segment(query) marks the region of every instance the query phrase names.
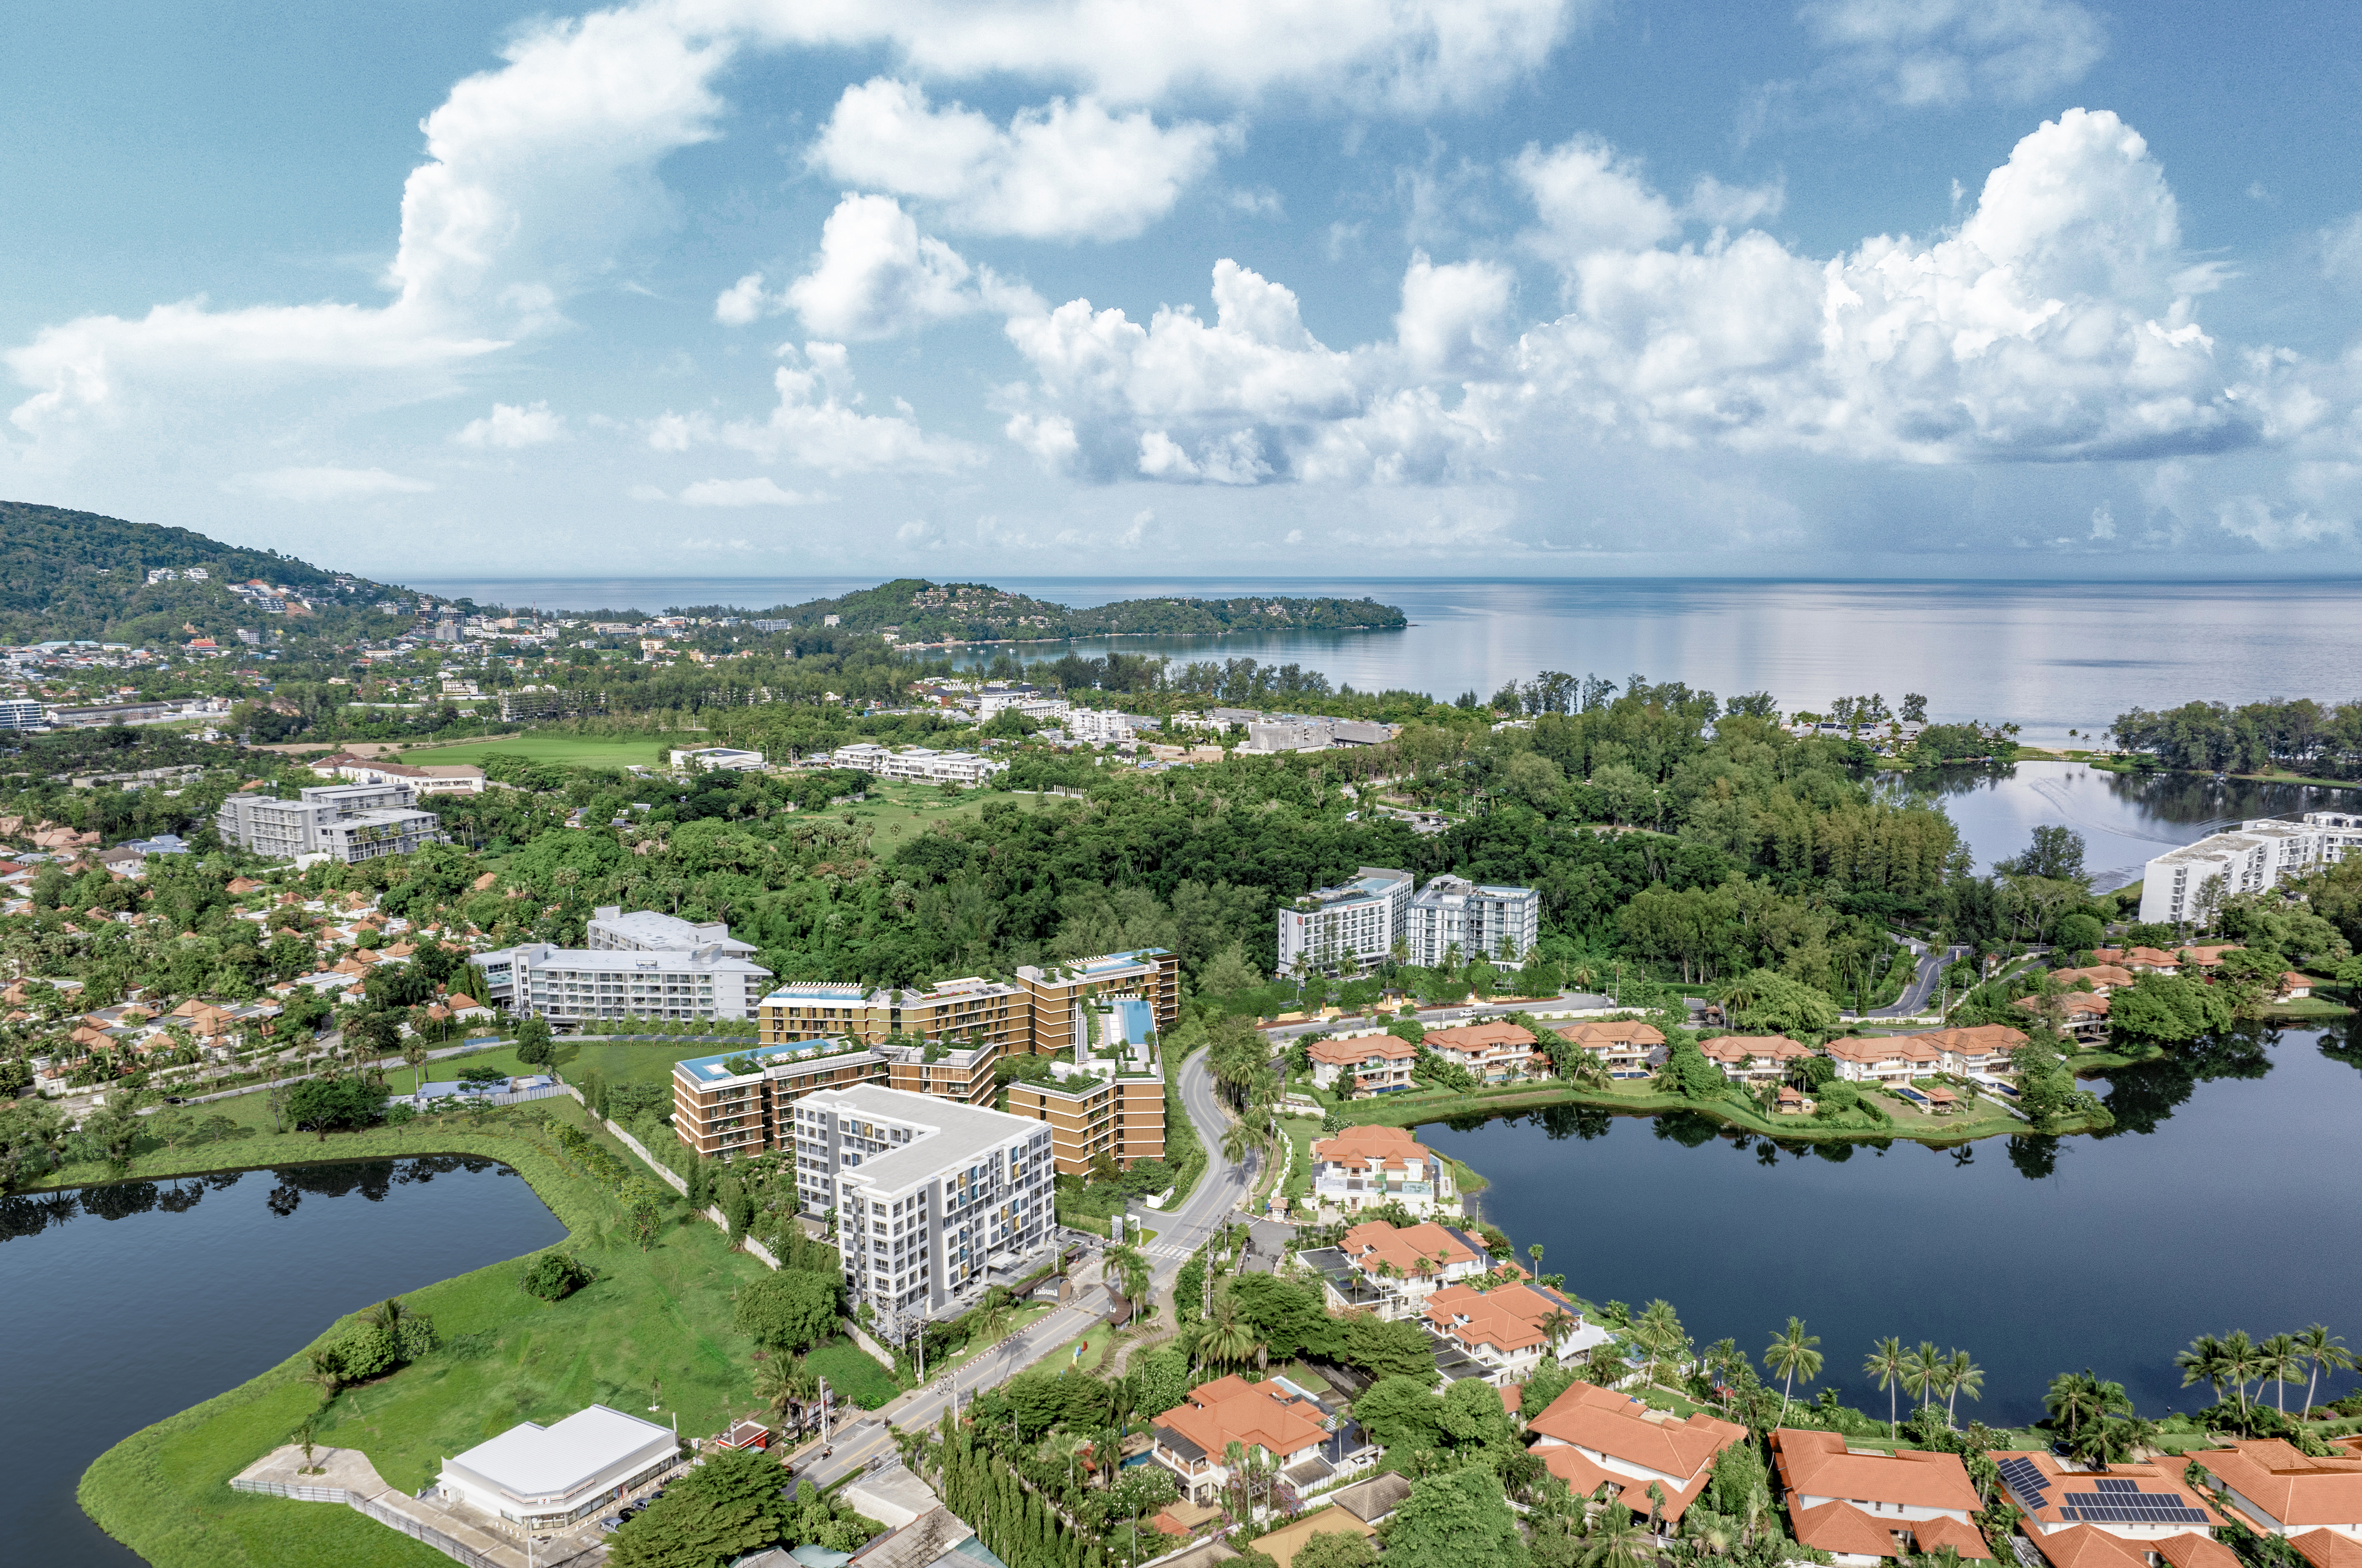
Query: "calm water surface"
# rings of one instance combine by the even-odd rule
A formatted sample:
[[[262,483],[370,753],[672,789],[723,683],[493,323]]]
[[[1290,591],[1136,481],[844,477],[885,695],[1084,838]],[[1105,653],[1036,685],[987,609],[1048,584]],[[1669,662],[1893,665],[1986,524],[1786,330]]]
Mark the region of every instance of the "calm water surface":
[[[1448,699],[1468,690],[1485,695],[1544,668],[1684,681],[1725,695],[1766,689],[1792,710],[1875,689],[1893,703],[1905,690],[1927,694],[1934,718],[2017,722],[2028,742],[2064,742],[2068,730],[2095,731],[2130,706],[2158,707],[2198,698],[2240,702],[2272,695],[2350,699],[2352,672],[2362,666],[2362,581],[2083,584],[1948,582],[1807,582],[1696,580],[1482,580],[1307,579],[1202,580],[1002,579],[998,586],[1074,606],[1164,595],[1224,596],[1261,593],[1369,597],[1403,608],[1414,624],[1396,633],[1117,640],[1121,651],[1301,663],[1363,690],[1407,689]],[[423,589],[483,602],[585,609],[726,604],[756,610],[837,595],[877,580],[480,580],[422,583]],[[1057,657],[1063,645],[1016,650],[1021,657]]]
[[[142,1560],[101,1531],[77,1506],[75,1485],[96,1456],[131,1432],[224,1391],[281,1362],[342,1313],[564,1239],[564,1228],[510,1167],[473,1158],[425,1157],[248,1171],[0,1198],[0,1381],[10,1419],[0,1423],[0,1556],[23,1564],[137,1564]]]
[[[1904,1143],[1799,1152],[1726,1134],[1700,1118],[1617,1118],[1563,1110],[1463,1128],[1427,1125],[1420,1138],[1492,1179],[1482,1209],[1522,1246],[1544,1243],[1544,1266],[1595,1302],[1672,1300],[1699,1345],[1728,1336],[1755,1356],[1793,1313],[1821,1337],[1827,1381],[1851,1404],[1882,1412],[1888,1401],[1860,1371],[1876,1339],[1968,1349],[1987,1374],[1984,1399],[1962,1413],[2014,1422],[2037,1419],[2049,1376],[2087,1366],[2125,1385],[2145,1415],[2202,1407],[2204,1390],[2181,1388],[2171,1357],[2195,1335],[2243,1328],[2257,1337],[2323,1321],[2352,1342],[2362,1337],[2362,1251],[2355,1248],[2355,1130],[2362,1124],[2362,1031],[2270,1031],[2211,1049],[2198,1071],[2156,1064],[2098,1084],[2119,1121],[2102,1138],[1990,1140],[1946,1152]]]

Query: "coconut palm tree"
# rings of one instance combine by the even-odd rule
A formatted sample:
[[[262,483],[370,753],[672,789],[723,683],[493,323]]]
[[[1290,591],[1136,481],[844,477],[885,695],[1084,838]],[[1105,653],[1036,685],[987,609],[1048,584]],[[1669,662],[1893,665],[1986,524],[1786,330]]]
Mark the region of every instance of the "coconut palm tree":
[[[1203,1357],[1218,1364],[1242,1364],[1254,1354],[1258,1340],[1253,1329],[1241,1312],[1236,1298],[1226,1293],[1215,1299],[1199,1348]]]
[[[2287,1386],[2302,1371],[2304,1359],[2298,1339],[2290,1333],[2270,1335],[2257,1349],[2257,1364],[2258,1378],[2271,1381],[2276,1386],[2276,1399],[2279,1414],[2285,1419],[2285,1397]]]
[[[1224,1132],[1221,1147],[1224,1158],[1233,1165],[1242,1165],[1250,1154],[1263,1146],[1261,1139],[1246,1121],[1241,1120],[1231,1123]]]
[[[1772,1338],[1763,1356],[1766,1370],[1784,1379],[1781,1419],[1783,1423],[1795,1379],[1801,1376],[1808,1385],[1816,1379],[1825,1360],[1817,1348],[1820,1337],[1806,1334],[1804,1320],[1792,1316],[1785,1331]]]
[[[1578,1559],[1579,1568],[1644,1568],[1642,1532],[1634,1527],[1631,1510],[1617,1501],[1611,1501],[1594,1518]]]
[[[390,1298],[360,1314],[363,1320],[391,1335],[397,1333],[401,1322],[411,1315],[398,1297]]]
[[[2309,1417],[2314,1406],[2320,1375],[2324,1367],[2334,1370],[2354,1370],[2356,1364],[2354,1353],[2323,1324],[2314,1323],[2295,1335],[2301,1355],[2311,1364],[2304,1414]]]
[[[2192,1341],[2188,1348],[2175,1356],[2175,1364],[2182,1371],[2181,1386],[2185,1387],[2202,1382],[2209,1385],[2215,1403],[2220,1404],[2224,1385],[2228,1378],[2223,1341],[2213,1335],[2201,1335]]]
[[[2265,1375],[2258,1349],[2246,1331],[2238,1329],[2221,1340],[2221,1364],[2225,1378],[2234,1387],[2244,1425],[2248,1408],[2246,1383]]]
[[[2053,1378],[2045,1397],[2046,1408],[2071,1443],[2090,1427],[2105,1421],[2110,1415],[2132,1416],[2134,1408],[2121,1383],[2099,1381],[2089,1368],[2079,1374],[2060,1374]]]
[[[1647,1378],[1653,1383],[1656,1365],[1660,1360],[1673,1356],[1687,1344],[1687,1337],[1671,1303],[1661,1298],[1650,1302],[1634,1324],[1633,1336],[1647,1356]]]
[[[1899,1338],[1888,1337],[1876,1342],[1863,1367],[1863,1374],[1890,1394],[1890,1437],[1899,1436],[1899,1418],[1896,1408],[1896,1391],[1907,1375],[1911,1361],[1911,1354],[1904,1349]]]
[[[1903,1377],[1904,1386],[1915,1394],[1915,1408],[1930,1403],[1932,1393],[1942,1382],[1948,1361],[1931,1342],[1922,1342],[1915,1351],[1906,1356]]]
[[[1973,1401],[1980,1400],[1985,1375],[1965,1350],[1954,1349],[1947,1362],[1944,1381],[1947,1397],[1947,1426],[1956,1427],[1957,1398],[1964,1392]]]

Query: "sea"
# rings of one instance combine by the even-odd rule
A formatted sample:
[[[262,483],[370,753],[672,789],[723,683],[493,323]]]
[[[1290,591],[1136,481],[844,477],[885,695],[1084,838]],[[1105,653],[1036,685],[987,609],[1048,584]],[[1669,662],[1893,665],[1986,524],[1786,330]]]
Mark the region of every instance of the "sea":
[[[1402,608],[1411,624],[1398,631],[1104,639],[968,650],[962,661],[989,660],[1003,651],[1024,661],[1117,649],[1187,661],[1253,657],[1264,664],[1299,664],[1361,690],[1408,690],[1447,700],[1471,690],[1484,696],[1547,669],[1614,679],[1676,680],[1724,695],[1769,690],[1787,711],[1825,709],[1834,698],[1876,693],[1895,707],[1905,693],[1924,693],[1933,720],[2018,723],[2024,743],[2057,746],[2083,745],[2124,712],[2202,700],[2237,703],[2269,697],[2362,698],[2362,580],[2129,583],[1344,578],[1104,579],[1001,577],[996,586],[1080,608],[1131,598],[1269,594],[1369,598]],[[723,604],[756,612],[874,586],[876,579],[458,579],[419,582],[421,591],[522,608],[638,611]]]

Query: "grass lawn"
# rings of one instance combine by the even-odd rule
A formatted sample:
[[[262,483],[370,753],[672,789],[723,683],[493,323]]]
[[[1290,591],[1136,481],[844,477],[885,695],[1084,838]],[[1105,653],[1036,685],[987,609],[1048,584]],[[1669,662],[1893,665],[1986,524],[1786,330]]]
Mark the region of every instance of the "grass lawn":
[[[1320,1122],[1308,1118],[1283,1117],[1279,1123],[1285,1134],[1294,1145],[1291,1164],[1282,1194],[1289,1211],[1308,1199],[1316,1175],[1311,1152],[1311,1143],[1320,1136]]]
[[[677,746],[685,749],[719,744],[712,734],[672,735],[646,733],[625,734],[580,734],[553,732],[537,732],[508,737],[464,742],[436,746],[422,745],[403,748],[399,759],[416,766],[477,765],[490,753],[521,756],[532,761],[557,765],[619,768],[632,765],[663,767],[669,761],[667,753]]]
[[[1061,798],[1025,792],[995,792],[971,789],[948,798],[935,786],[881,780],[867,785],[866,798],[860,804],[833,808],[833,815],[849,812],[871,833],[873,845],[880,854],[889,853],[939,821],[977,814],[987,799],[1006,800],[1025,810],[1036,810]]]
[[[526,1419],[547,1423],[595,1401],[679,1421],[683,1433],[707,1434],[752,1404],[752,1347],[729,1330],[734,1290],[764,1271],[708,1223],[682,1219],[667,1226],[648,1251],[635,1244],[610,1194],[561,1162],[547,1132],[529,1113],[579,1121],[580,1109],[564,1098],[489,1113],[480,1123],[458,1116],[329,1138],[259,1132],[226,1143],[143,1154],[130,1174],[147,1178],[221,1167],[458,1152],[499,1157],[523,1173],[570,1231],[569,1247],[599,1275],[565,1302],[547,1306],[522,1291],[514,1260],[408,1293],[404,1304],[433,1318],[444,1345],[430,1355],[374,1383],[341,1392],[319,1415],[319,1441],[363,1450],[389,1484],[415,1491],[438,1469],[440,1459]],[[81,1502],[99,1523],[149,1561],[171,1568],[269,1565],[442,1563],[440,1555],[347,1508],[231,1494],[226,1479],[281,1442],[319,1405],[316,1391],[297,1380],[306,1347],[252,1380],[129,1437],[100,1457],[82,1479]],[[269,1125],[262,1095],[220,1103],[248,1124]],[[73,1166],[57,1174],[55,1185],[75,1185],[104,1174]],[[883,1370],[852,1351],[880,1380]]]
[[[827,1379],[831,1390],[866,1410],[878,1409],[904,1391],[889,1372],[847,1337],[841,1336],[806,1353],[806,1367],[816,1375]]]
[[[2268,1010],[2273,1017],[2302,1020],[2348,1016],[2354,1010],[2334,1000],[2318,996],[2272,1004]]]

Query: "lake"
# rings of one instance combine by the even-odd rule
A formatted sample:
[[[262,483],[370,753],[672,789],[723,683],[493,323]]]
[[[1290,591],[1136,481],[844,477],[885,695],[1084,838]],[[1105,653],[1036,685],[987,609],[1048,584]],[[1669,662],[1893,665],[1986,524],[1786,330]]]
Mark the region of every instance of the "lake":
[[[2124,1384],[2146,1416],[2205,1406],[2206,1390],[2182,1387],[2171,1358],[2198,1334],[2245,1329],[2257,1337],[2324,1321],[2352,1342],[2362,1339],[2362,1252],[2355,1248],[2352,1153],[2362,1117],[2362,1030],[2350,1019],[2334,1030],[2265,1031],[2213,1047],[2191,1068],[2156,1063],[2098,1083],[2119,1122],[2108,1136],[1985,1141],[1953,1150],[1856,1144],[1793,1152],[1692,1117],[1617,1118],[1564,1108],[1467,1129],[1426,1125],[1420,1139],[1490,1178],[1482,1211],[1523,1247],[1541,1242],[1544,1265],[1593,1302],[1671,1300],[1699,1346],[1727,1336],[1755,1357],[1793,1313],[1822,1340],[1826,1382],[1858,1408],[1884,1412],[1888,1399],[1860,1371],[1873,1342],[1886,1336],[1967,1349],[1987,1374],[1983,1400],[1960,1410],[1997,1423],[2037,1419],[2049,1377],[2086,1366]]]
[[[0,1198],[0,1377],[12,1419],[0,1426],[0,1536],[15,1562],[46,1564],[138,1564],[142,1560],[99,1529],[78,1507],[74,1488],[90,1463],[129,1433],[228,1389],[285,1359],[343,1313],[563,1240],[565,1229],[510,1167],[471,1156],[425,1157],[283,1167]]]
[[[1405,689],[1448,699],[1471,690],[1484,696],[1547,668],[1624,681],[1631,672],[1732,695],[1764,689],[1790,711],[1876,690],[1893,705],[1906,690],[1928,695],[1932,718],[2018,723],[2029,744],[2057,745],[2104,727],[2126,708],[2170,706],[2194,698],[2238,702],[2273,696],[2350,697],[2350,673],[2362,663],[2362,581],[2078,583],[1836,582],[1710,580],[1000,579],[999,587],[1078,607],[1146,596],[1364,595],[1402,608],[1414,624],[1400,632],[1125,639],[1072,645],[1077,650],[1164,654],[1176,659],[1238,657],[1305,665],[1361,690]],[[491,603],[578,609],[728,605],[757,610],[838,595],[877,580],[469,580],[421,582],[422,590]],[[1022,660],[1059,657],[1068,646],[1024,645],[1009,649]]]

